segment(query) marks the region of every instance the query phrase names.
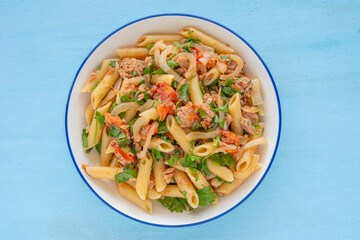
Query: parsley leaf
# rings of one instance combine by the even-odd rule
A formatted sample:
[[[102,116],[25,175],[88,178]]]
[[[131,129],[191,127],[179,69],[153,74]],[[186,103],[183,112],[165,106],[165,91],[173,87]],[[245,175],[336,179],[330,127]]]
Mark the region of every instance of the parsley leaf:
[[[216,178],[218,181],[231,184],[233,182],[230,182],[226,181],[221,178],[217,176],[216,177]]]
[[[160,68],[156,70],[151,73],[152,74],[166,74],[166,72],[161,68]]]
[[[115,180],[119,182],[120,183],[128,181],[131,178],[136,178],[137,176],[137,170],[135,169],[133,169],[133,165],[129,165],[125,167],[124,166],[123,172],[119,173],[115,175]]]
[[[219,123],[219,124],[222,129],[224,129],[225,121],[223,120],[224,121],[220,121],[220,119],[218,115],[216,114],[215,113],[214,123]]]
[[[111,67],[115,67],[116,62],[114,61],[110,61],[109,67],[110,66]]]
[[[111,129],[109,131],[108,136],[116,138],[123,138],[125,137],[125,133],[124,133],[117,127],[113,125],[112,125]]]
[[[98,153],[101,154],[101,140],[99,143],[95,145],[95,147]]]
[[[177,212],[177,213],[185,211],[191,208],[190,207],[188,204],[186,199],[184,198],[165,197],[164,199],[158,199],[158,200],[163,206],[167,208],[172,212]]]
[[[171,155],[169,159],[167,161],[170,166],[176,166],[178,161],[180,158],[180,156],[178,155]]]
[[[102,116],[100,112],[96,111],[95,116],[96,117],[94,117],[97,122],[99,122],[101,126],[105,123],[105,118],[106,117]]]
[[[158,161],[162,159],[164,159],[165,155],[164,153],[159,151],[157,147],[155,149],[153,148],[148,149],[153,153],[157,160]]]
[[[175,119],[178,124],[181,124],[181,120],[180,120],[179,116],[175,116]]]
[[[132,73],[133,78],[134,77],[138,75],[138,72],[134,70]]]
[[[205,175],[211,175],[211,173],[208,168],[206,159],[204,158],[202,159],[201,159],[199,164],[197,168],[200,171],[205,173]]]
[[[189,154],[185,154],[183,158],[179,159],[180,163],[183,167],[188,167],[197,168],[197,165],[196,160],[201,159],[201,157],[199,157],[193,154],[187,155]]]
[[[93,92],[97,86],[98,86],[101,81],[100,79],[94,86],[92,89]]]
[[[83,147],[87,148],[88,146],[88,141],[87,136],[88,138],[88,132],[87,134],[86,129],[83,129],[81,136],[82,136],[82,141]]]
[[[166,122],[164,119],[163,121],[159,121],[158,130],[159,131],[156,133],[161,134],[168,132],[168,130],[166,126]]]
[[[231,155],[223,153],[219,152],[221,153],[216,153],[209,156],[208,159],[212,161],[213,163],[217,165],[222,166],[227,165],[225,166],[232,167],[234,165],[235,161],[231,156]]]
[[[220,112],[228,113],[228,100],[225,105],[222,107],[221,108],[217,108],[217,106],[214,102],[210,103],[210,109],[216,113],[222,111]]]
[[[203,118],[207,117],[207,115],[205,111],[202,109],[200,108],[198,109],[200,114],[201,118]]]
[[[223,59],[227,59],[231,56],[227,55],[224,55],[226,56],[220,56],[222,60]]]
[[[109,111],[109,112],[113,112],[112,111],[118,104],[114,102],[111,107]]]
[[[220,147],[219,140],[220,142],[220,136],[219,136],[213,139],[213,145],[217,147]]]
[[[177,54],[173,53],[167,58],[167,61],[171,60],[171,59]]]
[[[194,43],[202,41],[198,38],[195,38],[195,40],[192,36],[190,37],[185,40],[186,42],[190,42]]]
[[[187,102],[187,94],[189,91],[189,82],[187,82],[187,83],[181,86],[179,90],[180,94],[179,92],[178,98],[182,99],[185,102]]]
[[[199,199],[199,206],[205,206],[209,203],[210,203],[214,202],[217,197],[217,194],[213,192],[210,186],[207,186],[202,189],[198,190],[195,191],[197,192]]]
[[[123,118],[125,117],[126,113],[127,112],[122,112],[118,114],[118,117]]]
[[[149,51],[154,45],[153,41],[152,43],[148,44],[146,47]]]
[[[167,61],[168,66],[172,69],[174,70],[175,67],[179,66],[177,62],[169,60],[170,61]]]
[[[125,138],[121,138],[123,139],[117,139],[117,142],[120,148],[122,148],[126,147],[131,144],[132,140],[131,142],[131,139]]]

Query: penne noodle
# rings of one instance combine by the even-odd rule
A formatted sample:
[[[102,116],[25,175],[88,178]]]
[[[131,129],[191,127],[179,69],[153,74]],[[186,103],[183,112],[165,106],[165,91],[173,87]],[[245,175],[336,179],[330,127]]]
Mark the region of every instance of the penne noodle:
[[[116,61],[115,66],[116,67],[111,67],[102,80],[91,94],[91,102],[93,109],[95,109],[99,106],[102,99],[107,95],[111,88],[115,83],[118,80],[119,76],[118,69],[119,71],[119,65]]]
[[[113,155],[113,157],[109,166],[110,167],[119,167],[120,165],[120,164],[117,157],[115,156],[117,155]]]
[[[204,157],[211,155],[215,150],[218,147],[214,146],[213,142],[208,142],[210,143],[205,143],[195,147],[193,150],[193,154],[197,156]]]
[[[163,191],[161,193],[162,196],[166,197],[170,197],[185,198],[185,197],[181,192],[178,186],[176,185],[167,185]]]
[[[172,115],[168,115],[166,122],[166,125],[168,130],[174,138],[176,141],[184,151],[185,153],[190,154],[190,150],[191,148],[190,143],[191,142],[186,139],[186,135],[185,131],[181,128]]]
[[[223,107],[223,100],[221,96],[221,90],[222,90],[220,86],[219,92],[217,96],[217,99],[216,99],[218,107],[219,108]],[[224,121],[225,118],[225,113],[221,111],[219,113],[219,118],[220,122]],[[228,128],[227,124],[224,122],[224,130],[227,130]]]
[[[149,55],[149,52],[147,48],[120,48],[116,49],[116,52],[120,58],[143,58]]]
[[[136,191],[140,197],[141,199],[145,200],[147,196],[148,186],[149,188],[150,177],[153,160],[150,154],[150,153],[147,152],[143,158],[140,158],[138,166],[139,166],[139,169],[136,184]]]
[[[154,161],[154,165],[153,169],[155,186],[157,192],[162,192],[165,188],[167,185],[165,181],[163,175],[163,171],[164,173],[165,167],[164,161],[165,160],[161,159],[157,161]]]
[[[124,117],[124,118],[126,122],[130,122],[136,115],[137,111],[136,109],[131,109],[127,111]]]
[[[215,137],[220,136],[220,132],[215,130],[216,131],[206,132],[191,132],[186,135],[186,139],[189,141],[190,141],[198,139],[202,139],[217,138]]]
[[[237,64],[237,66],[235,70],[228,74],[226,74],[220,75],[220,79],[223,80],[230,79],[235,77],[239,75],[242,70],[243,66],[243,60],[237,55],[229,55],[229,59],[230,57],[231,61],[235,61]]]
[[[169,84],[170,86],[175,78],[175,76],[170,74],[155,74],[151,76],[151,78],[150,83],[154,85],[159,84],[157,83],[163,82]]]
[[[120,194],[134,203],[149,213],[153,212],[152,211],[152,203],[150,199],[148,198],[144,199],[146,200],[141,199],[134,188],[127,184],[123,182],[118,184],[118,190]]]
[[[90,125],[92,121],[95,111],[92,107],[91,103],[86,107],[85,112],[85,116],[87,124]]]
[[[176,34],[172,35],[171,34],[153,35],[147,34],[140,37],[140,38],[136,44],[137,47],[144,47],[152,43],[154,43],[160,40],[167,41],[180,41],[185,38],[184,37],[180,35]]]
[[[250,141],[243,146],[243,148],[244,150],[249,148],[253,148],[252,147],[268,142],[267,141],[266,137],[262,136],[263,137],[256,138]]]
[[[219,70],[216,66],[214,67],[207,72],[204,78],[204,84],[205,86],[209,86],[212,83],[217,79],[219,78],[221,73],[220,72]]]
[[[241,94],[237,93],[236,94],[232,96],[229,102],[229,106],[228,107],[229,113],[231,116],[233,120],[231,123],[232,131],[234,131],[236,133],[241,135],[243,131],[243,130],[240,124],[241,118],[242,117],[241,110],[241,100],[240,95]]]
[[[221,178],[226,181],[231,182],[234,180],[233,174],[230,169],[224,166],[220,166],[213,163],[211,160],[207,159],[207,165],[210,172]]]
[[[95,88],[98,83],[103,79],[105,75],[108,71],[109,65],[111,61],[115,61],[117,62],[120,60],[118,59],[105,59],[102,63],[101,65],[95,73],[96,74],[91,76],[94,76],[88,80],[84,85],[80,91],[81,92],[92,92]]]
[[[189,204],[192,208],[197,208],[199,203],[199,198],[191,182],[185,173],[181,171],[177,170],[175,170],[174,173],[174,178],[180,190],[186,197],[186,199]]]
[[[169,153],[175,150],[174,146],[172,144],[160,138],[154,138],[150,140],[149,148],[157,148],[160,152]]]
[[[135,142],[139,142],[141,139],[141,138],[139,134],[141,128],[149,123],[151,119],[146,116],[144,116],[139,118],[134,122],[133,127],[133,137]]]
[[[147,110],[151,108],[153,104],[153,100],[149,99],[145,102],[146,103],[137,108],[137,111],[142,112]]]
[[[152,200],[154,200],[158,199],[162,196],[161,193],[157,192],[154,188],[149,185],[148,188],[147,193],[147,197]],[[133,179],[129,179],[129,181],[125,182],[129,185],[134,188],[136,188],[136,184],[137,180],[136,178],[131,178]]]
[[[201,91],[199,82],[198,77],[196,74],[195,77],[191,78],[189,81],[189,91],[191,100],[194,105],[199,106],[203,103],[203,98],[202,93]]]
[[[82,167],[85,172],[92,177],[102,179],[106,179],[115,180],[115,175],[121,172],[121,168],[117,167],[112,167],[94,166],[90,166],[83,164]]]
[[[227,54],[236,52],[232,48],[227,45],[200,31],[199,30],[192,27],[187,27],[183,29],[178,33],[186,38],[193,37],[194,39],[199,38],[202,44],[212,47],[219,53],[223,53]]]
[[[114,101],[116,97],[116,94],[114,90],[110,90],[103,100],[101,101],[99,105],[100,107],[105,105],[109,102],[112,101],[110,102],[114,102]]]
[[[216,178],[212,178],[210,182],[211,186],[216,189],[217,188],[223,183]]]
[[[256,105],[263,105],[264,102],[263,99],[261,92],[261,83],[259,79],[254,79],[250,81],[252,81],[253,89],[251,99],[253,104]]]
[[[112,138],[108,136],[107,132],[107,128],[105,126],[103,129],[101,143],[100,163],[101,166],[109,166],[112,158],[113,158],[113,154],[111,153],[109,154],[105,152],[110,143],[111,139]]]
[[[107,111],[108,112],[109,109],[111,105],[111,102],[108,103],[108,104],[96,110],[91,124],[90,126],[89,133],[87,138],[88,142],[88,147],[84,149],[89,149],[93,147],[97,144],[98,144],[101,138],[102,132],[104,126],[102,125],[96,120],[95,119],[96,112],[99,112],[103,117]]]
[[[183,166],[179,163],[181,162],[177,162],[177,165],[173,166],[170,167],[174,167],[174,168],[184,172],[186,171],[186,168],[185,167],[181,167]],[[165,163],[165,164],[170,166],[168,162],[168,161],[163,162]]]

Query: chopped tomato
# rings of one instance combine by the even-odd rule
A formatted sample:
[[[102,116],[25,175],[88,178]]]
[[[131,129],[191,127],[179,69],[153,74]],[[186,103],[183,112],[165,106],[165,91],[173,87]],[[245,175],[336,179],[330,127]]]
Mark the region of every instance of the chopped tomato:
[[[165,119],[168,114],[173,115],[175,114],[175,105],[174,103],[170,101],[166,101],[165,103],[158,103],[157,106],[157,110],[160,116],[160,119],[161,121]]]
[[[234,133],[232,132],[221,129],[220,128],[220,132],[222,137],[223,142],[224,142],[228,144],[233,144],[238,143],[236,144],[240,145],[240,140],[241,138]]]
[[[134,154],[129,153],[121,148],[119,146],[116,140],[117,139],[113,139],[111,142],[111,146],[114,148],[116,156],[120,156],[125,160],[129,162],[135,161],[136,160],[136,156],[132,155]]]
[[[160,98],[162,103],[168,100],[177,102],[179,99],[177,98],[178,94],[169,84],[162,82],[159,83],[155,86],[157,87],[151,89],[154,94],[158,93],[157,94],[160,96],[154,96],[155,100],[156,99]]]
[[[86,169],[88,165],[84,164],[82,164],[82,168],[86,173]]]
[[[152,127],[154,123],[153,123],[142,127],[139,132],[139,136],[144,139],[146,139],[147,135],[148,137],[149,132]],[[154,135],[158,132],[158,128],[156,127],[154,130],[153,136]]]
[[[199,59],[204,57],[202,53],[196,48],[195,47],[191,47],[192,54],[193,54],[196,59],[197,64],[198,63],[202,63],[199,61]]]

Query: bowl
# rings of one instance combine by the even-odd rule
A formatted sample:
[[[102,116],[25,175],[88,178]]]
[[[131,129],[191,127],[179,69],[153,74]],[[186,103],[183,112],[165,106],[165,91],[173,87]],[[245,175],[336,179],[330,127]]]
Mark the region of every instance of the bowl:
[[[115,211],[129,218],[139,222],[157,226],[177,227],[195,225],[213,220],[229,212],[237,207],[251,195],[263,180],[271,165],[275,155],[279,141],[281,124],[281,115],[279,98],[275,84],[269,70],[257,52],[240,36],[228,28],[211,20],[202,17],[184,14],[162,14],[142,18],[129,23],[119,28],[104,38],[89,54],[82,63],[71,86],[66,106],[65,121],[65,127],[67,142],[71,157],[79,174],[86,184],[99,199]],[[89,154],[83,153],[81,135],[82,129],[86,127],[86,123],[84,115],[84,110],[89,103],[89,93],[80,93],[80,89],[93,71],[103,59],[116,56],[115,49],[119,47],[127,47],[134,46],[139,37],[148,33],[175,33],[182,28],[188,26],[193,26],[228,44],[235,49],[247,64],[244,69],[245,73],[251,77],[256,77],[262,79],[262,91],[265,101],[264,106],[265,116],[263,120],[265,124],[264,136],[266,136],[268,143],[259,147],[258,151],[261,156],[260,161],[264,166],[254,174],[229,196],[221,197],[218,204],[200,208],[193,212],[181,213],[171,213],[157,202],[153,202],[153,213],[150,215],[120,195],[117,191],[115,182],[110,180],[93,179],[81,170],[81,164],[99,165],[99,157],[95,150]]]

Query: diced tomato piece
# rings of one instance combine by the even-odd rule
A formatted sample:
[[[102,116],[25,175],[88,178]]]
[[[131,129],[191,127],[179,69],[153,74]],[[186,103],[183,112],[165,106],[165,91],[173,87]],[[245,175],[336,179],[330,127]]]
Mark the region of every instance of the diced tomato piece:
[[[204,57],[202,53],[196,48],[195,47],[191,47],[192,54],[193,54],[196,59],[197,63],[201,63],[199,60],[199,59]]]
[[[86,169],[88,165],[84,164],[82,164],[82,168],[86,173]]]
[[[157,106],[157,110],[160,116],[160,119],[161,121],[165,119],[168,114],[173,115],[175,114],[175,105],[174,103],[170,101],[166,101],[165,103],[158,103]]]
[[[134,154],[129,153],[121,148],[119,146],[117,143],[116,139],[113,139],[111,142],[111,146],[114,148],[115,152],[115,154],[120,156],[125,160],[131,162],[136,160],[136,156],[132,155]]]
[[[142,127],[139,132],[139,136],[144,139],[146,139],[146,138],[148,135],[150,130],[155,122],[151,123],[153,124],[149,124],[147,125]],[[156,126],[153,133],[154,136],[158,131],[158,129]]]
[[[129,126],[127,125],[125,120],[120,118],[121,117],[116,116],[112,116],[111,113],[105,113],[105,123],[110,127],[112,127],[113,124],[116,127],[120,128],[126,135],[126,136],[130,137],[129,128]]]
[[[223,142],[227,143],[228,144],[233,144],[238,143],[236,144],[240,145],[240,142],[241,138],[234,133],[232,132],[221,129],[220,128],[220,132],[222,137]]]
[[[170,138],[172,142],[174,140],[174,138],[170,132],[166,132],[165,135],[169,138]]]
[[[154,88],[151,89],[154,94],[158,93],[157,94],[160,96],[154,96],[155,100],[156,99],[160,98],[162,103],[163,102],[168,101],[168,100],[177,102],[179,99],[177,98],[178,94],[169,84],[162,82],[161,82],[156,85],[156,89]]]

